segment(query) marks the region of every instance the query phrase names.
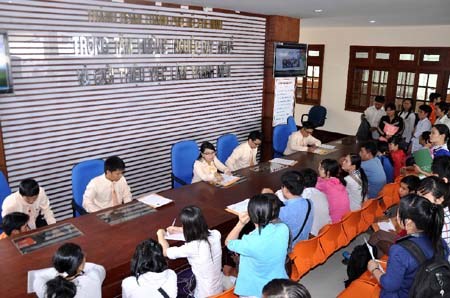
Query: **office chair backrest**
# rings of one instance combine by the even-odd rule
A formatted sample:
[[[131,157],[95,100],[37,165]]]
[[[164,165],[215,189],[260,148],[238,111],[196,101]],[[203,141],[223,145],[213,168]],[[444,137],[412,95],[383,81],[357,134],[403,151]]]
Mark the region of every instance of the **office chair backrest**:
[[[217,158],[223,163],[227,162],[226,161],[233,151],[239,144],[237,137],[233,134],[225,134],[217,139]]]
[[[287,119],[287,125],[289,126],[291,133],[297,131],[297,126],[295,120],[293,116],[289,116]]]
[[[273,132],[273,141],[274,157],[282,157],[283,153],[286,148],[291,131],[288,125],[286,124],[282,124],[274,127]]]
[[[319,106],[314,106],[309,110],[308,114],[303,114],[301,120],[303,124],[304,120],[304,116],[308,116],[308,121],[312,123],[316,128],[324,125],[327,113],[327,109],[325,107],[318,105]]]
[[[178,142],[172,146],[171,153],[172,177],[172,184],[173,188],[177,188],[186,185],[191,184],[192,179],[193,175],[193,166],[195,161],[199,155],[199,151],[198,146],[196,142],[191,140],[186,141],[182,141]]]
[[[5,176],[4,176],[3,172],[0,171],[0,213],[1,215],[3,202],[6,197],[11,194],[11,190]],[[2,218],[0,215],[0,226],[2,223]],[[2,229],[0,229],[1,233],[2,231]]]
[[[94,159],[81,162],[75,165],[72,169],[72,184],[74,217],[77,217],[86,213],[86,212],[82,206],[83,200],[83,196],[86,188],[89,182],[94,178],[104,173],[104,160],[98,159]]]

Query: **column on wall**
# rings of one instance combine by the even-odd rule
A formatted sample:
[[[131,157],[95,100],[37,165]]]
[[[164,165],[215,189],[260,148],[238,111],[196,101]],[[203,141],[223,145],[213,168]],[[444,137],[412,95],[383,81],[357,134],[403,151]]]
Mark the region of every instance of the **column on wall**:
[[[273,62],[274,58],[273,45],[274,42],[298,42],[299,38],[300,23],[300,19],[296,18],[281,16],[268,16],[266,24],[266,39],[265,48],[264,71],[264,90],[262,112],[262,126],[264,137],[262,145],[262,161],[266,161],[272,158],[273,153],[272,144],[272,136],[273,130],[272,123],[273,117],[274,93]]]

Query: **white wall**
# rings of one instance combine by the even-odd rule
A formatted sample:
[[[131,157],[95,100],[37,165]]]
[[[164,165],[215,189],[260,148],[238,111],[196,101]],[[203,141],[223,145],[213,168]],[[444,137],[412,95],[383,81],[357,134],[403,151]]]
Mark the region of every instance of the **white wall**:
[[[315,44],[325,44],[325,50],[321,104],[327,108],[328,114],[325,126],[320,129],[347,134],[354,135],[359,124],[359,113],[345,111],[345,102],[349,56],[349,45],[388,46],[450,46],[450,26],[398,27],[302,27],[303,23],[300,28],[300,42]],[[307,113],[311,106],[297,104],[295,110],[295,116],[297,123],[300,123],[300,118],[302,114]]]

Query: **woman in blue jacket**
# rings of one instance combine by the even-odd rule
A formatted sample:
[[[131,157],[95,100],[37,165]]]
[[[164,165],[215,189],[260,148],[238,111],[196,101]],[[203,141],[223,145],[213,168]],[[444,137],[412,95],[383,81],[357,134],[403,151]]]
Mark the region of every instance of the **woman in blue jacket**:
[[[442,206],[431,203],[430,201],[416,194],[410,194],[401,198],[397,219],[400,227],[406,230],[407,236],[399,239],[396,244],[392,245],[389,251],[389,258],[386,273],[382,272],[378,263],[372,260],[368,264],[368,269],[379,282],[381,287],[381,298],[409,298],[409,291],[412,286],[416,273],[420,265],[413,255],[405,248],[399,244],[403,240],[407,239],[412,241],[420,247],[427,259],[431,258],[436,254],[443,254],[447,260],[448,256],[448,249],[447,245],[441,238],[444,219]]]

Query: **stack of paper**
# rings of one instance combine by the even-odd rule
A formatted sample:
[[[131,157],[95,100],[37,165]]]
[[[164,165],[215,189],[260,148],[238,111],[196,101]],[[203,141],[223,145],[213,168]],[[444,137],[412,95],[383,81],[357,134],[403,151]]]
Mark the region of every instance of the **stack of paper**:
[[[337,146],[326,144],[322,144],[318,147],[326,149],[335,149],[336,147]]]
[[[242,213],[247,212],[247,208],[249,201],[248,197],[247,199],[244,200],[240,202],[227,206],[227,208],[225,210],[231,213],[238,215]]]
[[[275,158],[271,160],[269,160],[271,161],[269,162],[276,163],[289,166],[295,165],[298,162],[294,160],[290,160],[281,158]]]
[[[236,182],[240,179],[240,177],[231,175],[221,174],[222,178],[222,180],[218,182],[219,185],[224,186],[228,186]]]
[[[395,227],[390,220],[388,221],[382,221],[377,223],[380,229],[381,230],[389,232],[391,232],[396,230]]]
[[[157,208],[173,202],[173,201],[169,199],[164,197],[157,194],[151,194],[149,195],[148,195],[138,199],[140,201],[154,208]]]

